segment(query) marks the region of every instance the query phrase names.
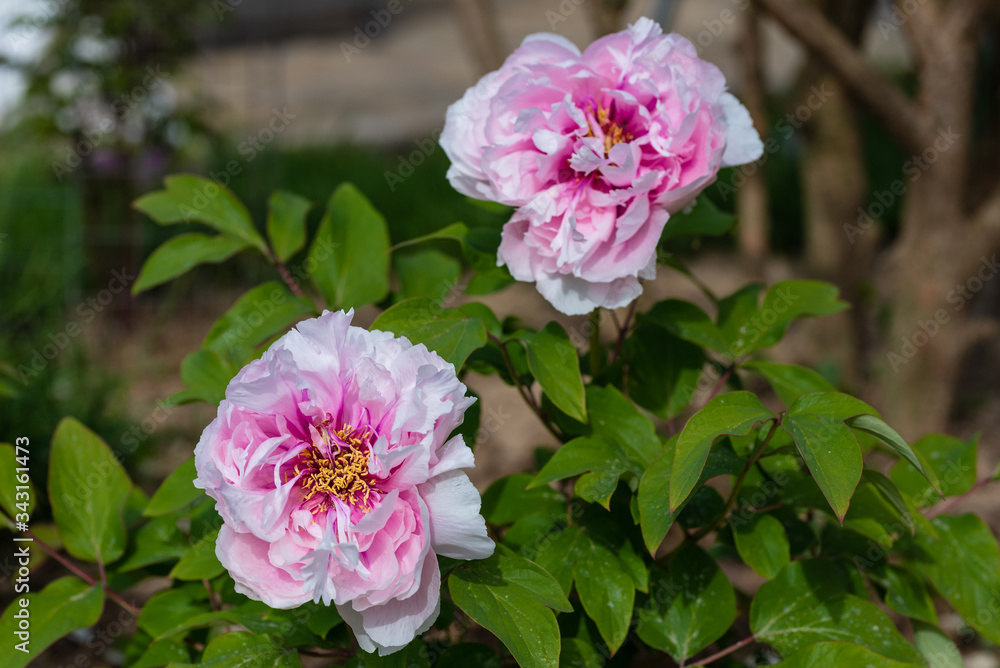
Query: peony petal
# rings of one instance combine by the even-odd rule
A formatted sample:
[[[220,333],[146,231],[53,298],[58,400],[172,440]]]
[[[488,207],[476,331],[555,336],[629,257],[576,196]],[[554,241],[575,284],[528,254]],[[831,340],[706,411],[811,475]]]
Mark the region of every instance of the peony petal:
[[[492,555],[495,545],[487,534],[485,521],[480,514],[481,496],[463,471],[451,471],[431,479],[419,487],[419,493],[427,505],[430,518],[431,546],[437,554],[458,559],[482,559]]]
[[[724,167],[741,165],[755,161],[762,157],[764,150],[764,146],[755,128],[748,110],[731,93],[724,93],[720,100],[728,129],[725,150],[721,161]]]

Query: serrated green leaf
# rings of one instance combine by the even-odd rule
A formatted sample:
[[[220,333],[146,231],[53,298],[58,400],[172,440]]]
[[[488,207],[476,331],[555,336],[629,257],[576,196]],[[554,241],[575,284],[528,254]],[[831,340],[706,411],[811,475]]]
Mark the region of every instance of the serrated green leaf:
[[[481,319],[469,316],[457,309],[445,309],[427,298],[411,298],[394,305],[379,315],[369,329],[391,332],[399,336],[404,336],[414,344],[422,343],[459,369],[472,352],[486,345],[487,339],[485,325]]]
[[[159,224],[169,224],[195,222],[203,223],[223,233],[241,240],[267,254],[267,247],[263,239],[254,227],[249,213],[243,203],[227,188],[209,179],[195,175],[174,175],[165,178],[165,190],[147,194],[134,202],[133,206],[149,216]]]
[[[329,200],[326,211],[309,252],[309,264],[314,267],[310,274],[310,278],[331,307],[343,309],[354,308],[381,301],[389,292],[389,234],[385,219],[353,184],[345,183],[338,187]]]
[[[280,261],[285,262],[304,247],[306,239],[306,217],[308,212],[312,207],[312,202],[294,193],[279,190],[273,193],[269,199],[268,204],[267,233],[276,256]]]
[[[784,527],[778,519],[768,514],[755,514],[747,518],[734,516],[729,519],[738,553],[745,563],[761,576],[770,579],[775,577],[790,561],[790,546]]]
[[[671,474],[669,489],[670,509],[675,512],[693,490],[700,477],[713,444],[720,436],[729,434],[745,436],[760,422],[773,419],[774,415],[762,405],[757,397],[748,392],[732,392],[715,397],[689,419],[678,439]]]
[[[155,249],[144,263],[132,288],[132,294],[136,295],[144,291],[178,277],[198,265],[223,262],[251,245],[245,240],[223,235],[210,236],[199,233],[188,233],[173,237]]]
[[[569,416],[581,422],[586,422],[587,417],[584,387],[579,362],[578,352],[569,339],[561,325],[552,321],[541,330],[536,332],[519,332],[515,336],[526,343],[528,366],[535,379],[554,404]]]
[[[820,375],[814,371],[804,367],[759,361],[744,363],[742,368],[758,373],[770,384],[783,403],[789,406],[804,394],[823,391],[836,391],[834,387]]]
[[[74,577],[65,577],[52,582],[39,592],[20,595],[13,600],[0,618],[0,633],[4,639],[5,649],[0,654],[0,668],[22,668],[39,655],[52,643],[74,631],[95,625],[99,620],[103,607],[103,591],[99,585],[89,585]],[[27,629],[22,628],[16,615],[27,609],[29,624]],[[28,602],[26,608],[20,605],[24,599]]]
[[[108,446],[100,437],[74,418],[64,418],[58,425],[53,436],[50,455],[49,494],[54,518],[68,552],[79,559],[109,563],[119,558],[125,552],[126,536],[123,520],[123,509],[132,490],[132,483]]]
[[[735,593],[728,579],[709,554],[693,543],[686,543],[672,556],[668,571],[655,570],[651,579],[649,597],[639,600],[637,634],[646,643],[669,654],[678,662],[696,654],[723,635],[731,626],[736,616]]]

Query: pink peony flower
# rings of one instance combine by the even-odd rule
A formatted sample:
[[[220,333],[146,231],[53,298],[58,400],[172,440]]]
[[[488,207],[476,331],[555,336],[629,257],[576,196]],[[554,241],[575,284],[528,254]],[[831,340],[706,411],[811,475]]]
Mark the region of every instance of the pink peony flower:
[[[485,76],[450,108],[440,142],[452,162],[447,176],[455,189],[469,196],[520,207],[504,229],[497,264],[506,264],[515,279],[535,282],[538,290],[560,311],[572,315],[585,313],[598,306],[613,308],[626,305],[642,292],[638,279],[655,276],[657,242],[669,215],[684,208],[715,179],[719,168],[758,160],[764,150],[746,109],[726,89],[724,77],[715,66],[699,59],[691,43],[676,34],[663,35],[659,25],[645,17],[626,30],[599,39],[582,53],[562,36],[544,33],[528,36],[498,70]]]
[[[436,554],[461,559],[487,558],[495,549],[479,511],[481,499],[462,469],[475,465],[472,452],[460,436],[448,438],[472,403],[453,367],[431,351],[388,333],[350,326],[354,311],[331,313],[303,322],[272,345],[261,358],[248,364],[230,383],[215,420],[205,430],[195,450],[198,486],[212,496],[224,521],[216,547],[217,556],[231,574],[239,592],[277,608],[292,608],[311,600],[335,605],[365,650],[389,654],[429,628],[439,613],[440,575]]]

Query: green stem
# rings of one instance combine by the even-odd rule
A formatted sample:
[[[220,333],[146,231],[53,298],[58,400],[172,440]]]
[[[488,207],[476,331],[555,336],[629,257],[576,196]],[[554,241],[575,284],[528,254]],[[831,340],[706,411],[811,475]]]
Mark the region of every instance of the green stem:
[[[596,378],[599,374],[601,370],[601,356],[600,327],[601,320],[600,307],[593,309],[590,315],[590,346],[589,350],[590,370],[591,378]]]
[[[755,465],[770,443],[780,423],[780,418],[772,420],[771,428],[764,439],[748,460],[734,484],[730,495],[722,511],[717,519],[694,534],[691,538],[696,541],[722,526],[735,505],[737,497],[750,471]]]

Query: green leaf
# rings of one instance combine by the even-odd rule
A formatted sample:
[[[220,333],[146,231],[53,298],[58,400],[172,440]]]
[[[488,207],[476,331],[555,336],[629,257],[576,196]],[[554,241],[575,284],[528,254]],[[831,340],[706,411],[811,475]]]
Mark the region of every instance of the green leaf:
[[[354,308],[381,301],[389,292],[389,235],[386,221],[365,196],[351,184],[345,183],[338,187],[330,199],[326,211],[309,252],[309,265],[316,267],[311,273],[311,278],[330,306],[343,309]]]
[[[860,415],[847,419],[847,424],[856,430],[872,435],[883,442],[913,466],[928,479],[932,486],[940,488],[937,480],[932,471],[926,470],[913,450],[900,435],[879,418],[873,415]]]
[[[531,562],[517,556],[499,545],[493,556],[485,560],[470,562],[454,571],[448,579],[448,588],[454,603],[475,621],[498,637],[509,649],[520,666],[524,668],[557,668],[560,649],[560,636],[555,617],[546,604],[565,611],[572,610],[557,582],[544,570]]]
[[[637,480],[642,476],[644,466],[634,458],[633,454],[605,437],[578,437],[559,449],[530,483],[531,489],[559,480],[585,473],[577,482],[575,488],[575,494],[584,500],[598,502],[607,507],[622,475],[631,472]]]
[[[532,513],[538,513],[551,517],[557,517],[566,513],[566,500],[561,493],[546,486],[530,489],[526,489],[534,477],[529,474],[515,474],[496,481],[482,494],[482,515],[490,524],[499,525],[510,524]]]
[[[864,482],[870,484],[879,494],[884,501],[890,505],[904,525],[910,529],[910,534],[914,532],[914,522],[908,506],[897,488],[888,478],[874,470],[866,469],[862,476]]]
[[[557,407],[571,417],[581,422],[587,422],[584,386],[580,370],[578,352],[569,339],[561,325],[552,321],[541,330],[536,332],[519,332],[515,336],[525,342],[529,369],[543,390]]]
[[[883,656],[898,661],[920,663],[920,654],[898,632],[889,617],[876,606],[848,593],[848,576],[835,563],[821,559],[793,561],[772,580],[761,587],[753,600],[750,611],[750,625],[756,639],[772,645],[785,657],[810,644],[832,640],[860,644]]]
[[[254,227],[251,217],[245,206],[229,189],[206,178],[194,175],[175,175],[166,177],[165,182],[166,190],[150,193],[136,200],[132,206],[149,216],[159,224],[198,222],[206,224],[224,234],[241,240],[267,254],[267,247],[263,239]]]
[[[194,580],[211,579],[223,572],[224,568],[216,556],[215,548],[219,530],[217,529],[205,535],[194,543],[171,571],[169,576],[181,580]]]
[[[18,476],[28,476],[28,471],[17,472],[17,468],[27,468],[17,461],[16,456],[27,457],[30,464],[30,450],[23,448],[18,452],[13,445],[6,443],[0,443],[0,480],[4,480],[4,484],[0,486],[0,505],[12,521],[19,514],[25,513],[30,516],[35,506],[35,490],[29,476],[25,484],[18,480]],[[24,504],[20,509],[17,507],[19,503]],[[18,497],[19,493],[28,495]],[[23,485],[25,489],[16,489]]]
[[[761,576],[770,579],[775,577],[790,561],[790,546],[784,527],[778,519],[768,514],[754,514],[747,519],[739,516],[730,517],[730,522],[737,550],[743,561]]]
[[[890,565],[886,567],[883,581],[887,590],[885,598],[886,605],[891,609],[908,617],[934,624],[938,621],[933,599],[922,581],[908,571]]]
[[[381,656],[376,653],[370,653],[359,651],[354,660],[348,664],[349,668],[430,668],[431,663],[427,645],[418,637],[403,648],[385,656]]]
[[[968,624],[993,643],[1000,643],[1000,625],[997,614],[992,612],[996,607],[996,595],[1000,590],[1000,550],[995,537],[985,523],[975,515],[939,516],[931,523],[940,536],[936,537],[921,530],[913,537],[910,552],[912,566],[928,580]]]
[[[781,339],[789,323],[802,317],[831,315],[848,308],[849,304],[839,299],[839,291],[836,286],[825,282],[810,280],[790,280],[780,282],[772,286],[765,295],[759,310],[751,320],[751,329],[750,336],[755,349],[767,347],[775,344]]]
[[[209,642],[204,652],[201,662],[196,664],[202,668],[301,668],[302,664],[296,651],[282,646],[269,637],[246,632],[234,632],[217,636]],[[171,664],[171,668],[179,666],[187,664]]]
[[[306,217],[308,212],[312,207],[312,202],[296,194],[280,190],[273,193],[269,199],[269,206],[267,222],[267,233],[276,256],[280,261],[285,262],[304,247],[306,239]]]
[[[706,347],[719,352],[728,352],[729,346],[725,336],[715,323],[697,306],[689,302],[673,299],[658,302],[647,314],[641,316],[640,320],[654,323],[678,337],[701,347]]]
[[[977,454],[979,437],[977,435],[967,441],[943,434],[930,434],[914,443],[913,449],[916,455],[922,458],[924,469],[939,481],[941,493],[946,496],[957,496],[968,492],[976,483]],[[923,474],[911,464],[906,461],[900,461],[890,472],[891,480],[920,508],[940,500],[940,495],[931,487]]]
[[[195,487],[193,482],[197,475],[193,455],[183,463],[164,480],[145,508],[143,515],[147,517],[158,517],[178,510],[204,495],[204,490]]]
[[[964,668],[964,663],[961,653],[953,642],[938,627],[913,619],[914,639],[915,644],[927,661],[928,668]]]
[[[89,585],[74,577],[65,577],[49,583],[41,592],[23,594],[14,599],[0,618],[0,633],[4,640],[4,650],[0,654],[0,668],[21,668],[43,652],[52,643],[74,631],[97,624],[103,608],[103,591],[99,585]],[[26,630],[21,628],[17,614],[26,610],[29,617],[30,627]],[[23,608],[20,603],[27,600],[27,607]]]
[[[748,392],[734,392],[715,397],[691,417],[679,436],[672,467],[669,489],[669,499],[671,511],[676,511],[693,490],[699,479],[713,444],[722,435],[746,436],[759,423],[774,418],[773,414],[764,407],[756,396]]]
[[[639,509],[641,530],[645,547],[650,554],[654,555],[670,528],[676,516],[670,509],[669,498],[669,486],[677,438],[675,435],[666,443],[658,456],[645,471],[640,481],[637,496]]]
[[[734,215],[721,211],[715,205],[707,196],[699,196],[689,209],[672,214],[664,227],[661,237],[661,241],[680,236],[695,236],[699,235],[720,236],[730,231],[737,220]]]
[[[627,340],[623,350],[623,358],[628,365],[628,378],[629,396],[640,405],[661,418],[668,419],[678,414],[687,406],[697,389],[706,357],[700,347],[676,337],[657,325],[643,322],[636,326]]]
[[[248,241],[224,235],[209,236],[201,233],[188,233],[173,237],[155,249],[143,265],[131,293],[135,295],[173,279],[201,264],[223,262],[237,253],[249,247]]]
[[[66,549],[75,557],[90,561],[111,562],[123,555],[126,545],[126,535],[123,520],[123,509],[132,489],[132,484],[112,452],[100,437],[73,418],[64,418],[58,425],[53,437],[50,455],[49,492],[53,515]]]
[[[588,410],[590,417],[590,424],[595,435],[604,437],[614,442],[644,467],[649,465],[659,452],[661,444],[651,420],[644,415],[616,388],[612,386],[601,387],[591,385],[586,388]]]
[[[758,373],[770,384],[783,403],[789,406],[804,394],[821,391],[835,391],[835,387],[813,370],[799,366],[758,361],[743,363],[742,368]]]
[[[655,569],[651,578],[649,598],[639,601],[637,635],[646,643],[669,654],[678,662],[696,654],[723,635],[731,626],[736,616],[735,594],[732,585],[711,556],[695,544],[684,543],[672,557],[667,571]]]
[[[471,317],[456,309],[445,309],[427,298],[411,298],[403,301],[391,307],[379,315],[371,325],[370,330],[387,331],[407,338],[412,344],[422,343],[459,369],[472,352],[486,345],[486,330],[483,321],[477,317]]]
[[[239,370],[220,354],[214,350],[203,349],[192,352],[185,357],[181,365],[181,378],[187,388],[171,396],[169,401],[176,404],[189,403],[195,401],[202,401],[216,406],[225,398],[225,391],[230,381]]]
[[[452,257],[434,249],[427,249],[396,255],[394,261],[401,286],[398,295],[400,300],[413,297],[425,297],[443,305],[456,301],[462,288],[459,283],[461,268],[460,262]]]
[[[616,536],[611,535],[608,527],[596,523],[584,527],[570,526],[555,535],[547,535],[538,551],[538,564],[548,569],[559,582],[564,592],[569,593],[575,580],[578,595],[586,613],[596,624],[601,636],[613,653],[621,646],[628,632],[637,588],[648,589],[648,584],[645,566],[626,539],[615,545]],[[633,560],[638,560],[642,574],[633,573]]]
[[[838,518],[842,523],[849,507],[851,499],[862,475],[863,462],[859,444],[855,435],[841,420],[822,416],[789,413],[782,427],[790,434],[814,479]]]
[[[502,660],[491,647],[477,643],[469,643],[463,642],[451,646],[446,649],[436,663],[434,668],[502,668]]]
[[[240,297],[213,325],[203,342],[202,347],[216,352],[241,366],[252,358],[254,348],[276,334],[283,333],[292,325],[304,317],[315,314],[312,304],[306,300],[295,296],[281,283],[270,281],[257,286]]]
[[[343,621],[336,607],[332,605],[315,605],[315,609],[312,610],[306,620],[306,624],[309,630],[321,638],[325,639],[330,630],[343,623]]]
[[[574,554],[573,575],[580,600],[586,613],[595,623],[601,636],[613,654],[622,645],[628,633],[635,599],[635,585],[630,575],[624,572],[619,557],[605,546],[593,540],[580,540]]]
[[[832,666],[857,666],[867,668],[919,668],[923,664],[897,661],[872,651],[863,646],[846,642],[818,642],[813,644],[807,645],[792,653],[783,661],[776,665],[782,668],[828,668]]]
[[[189,620],[211,611],[207,592],[200,582],[156,593],[144,605],[137,622],[138,626],[155,639],[166,636],[177,629],[183,628]]]
[[[186,645],[181,640],[164,640],[152,643],[149,647],[135,662],[128,664],[130,668],[154,668],[168,665],[174,663],[186,663],[191,659]]]
[[[724,351],[731,361],[753,350],[752,345],[760,335],[761,324],[753,325],[752,320],[758,310],[759,295],[765,286],[756,283],[747,285],[736,292],[718,301],[717,325],[725,338],[726,346]]]
[[[130,550],[123,561],[117,565],[116,570],[121,573],[129,572],[152,564],[179,559],[188,551],[188,544],[185,537],[177,526],[177,520],[175,516],[158,517],[145,524],[134,532]]]

